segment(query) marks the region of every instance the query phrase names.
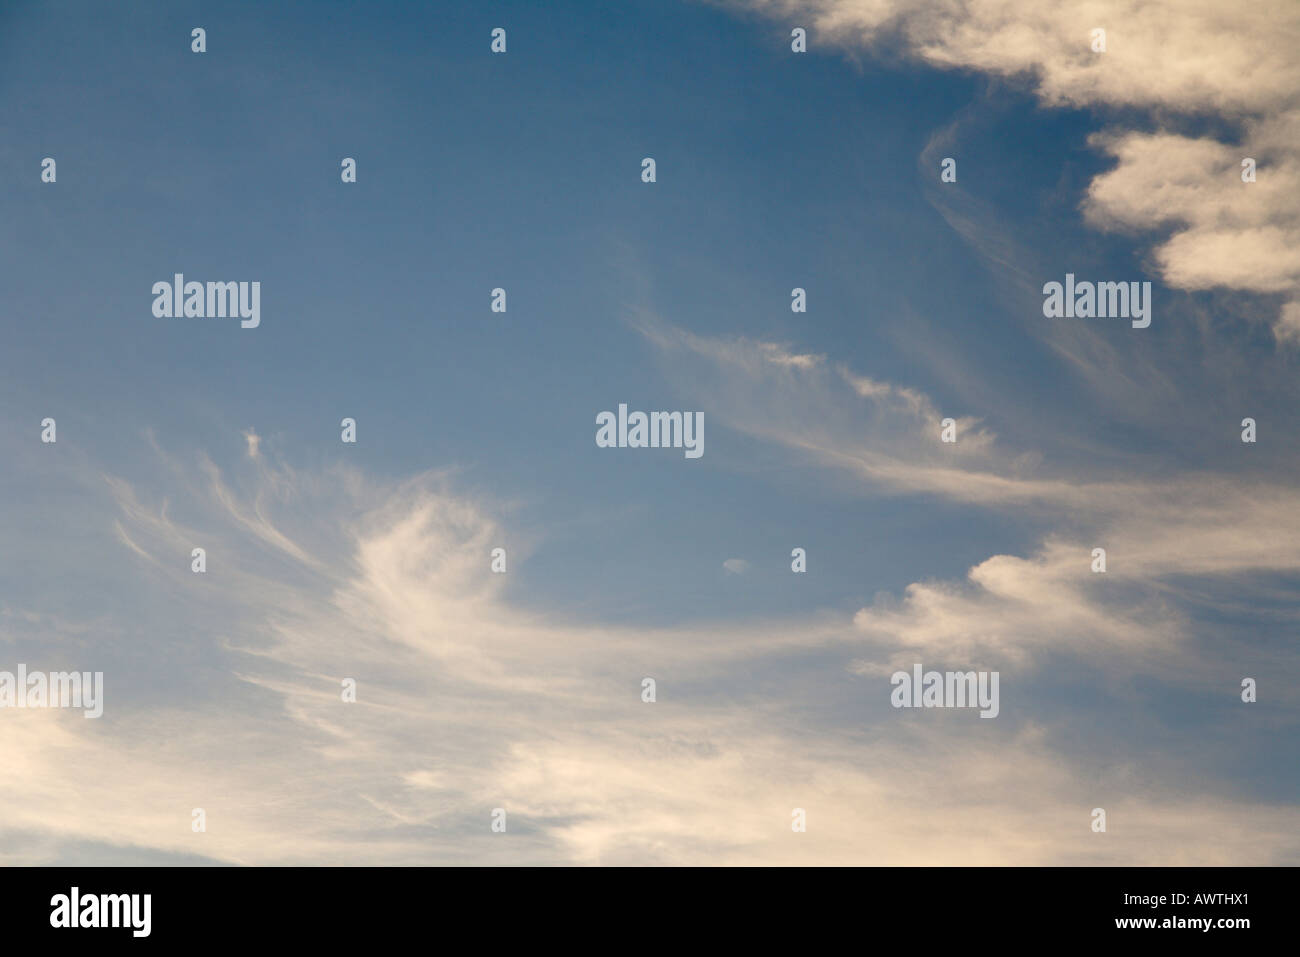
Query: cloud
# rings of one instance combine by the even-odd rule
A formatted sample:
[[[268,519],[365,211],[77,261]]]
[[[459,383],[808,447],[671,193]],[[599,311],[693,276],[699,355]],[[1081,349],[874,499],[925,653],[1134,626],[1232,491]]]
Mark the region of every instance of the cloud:
[[[1093,136],[1093,143],[1117,160],[1116,168],[1092,181],[1084,206],[1085,215],[1095,226],[1133,230],[1172,228],[1173,234],[1154,249],[1154,259],[1166,283],[1188,290],[1227,288],[1256,293],[1293,295],[1300,284],[1300,158],[1292,150],[1300,132],[1300,111],[1283,117],[1248,123],[1240,145],[1164,133],[1133,133]],[[1293,339],[1300,331],[1292,322],[1296,299],[1282,313],[1274,329],[1280,339]],[[1242,159],[1248,156],[1259,163],[1256,183],[1242,183]],[[1285,129],[1290,140],[1285,146],[1278,129]]]
[[[1278,108],[1293,103],[1300,87],[1300,66],[1293,55],[1300,19],[1292,4],[1276,0],[1237,10],[1209,0],[1150,2],[1143,0],[1099,0],[1063,6],[1025,4],[1012,0],[798,0],[739,0],[731,5],[786,19],[800,16],[811,20],[815,38],[851,48],[892,48],[937,67],[967,69],[1010,76],[1029,72],[1039,95],[1050,105],[1157,107],[1241,113]],[[1107,50],[1103,55],[1091,51],[1091,31],[1099,26],[1107,31]]]
[[[723,562],[723,567],[726,572],[730,574],[739,575],[743,574],[749,567],[749,563],[743,559],[735,558],[731,558]]]
[[[704,337],[664,322],[643,309],[628,320],[659,351],[666,372],[708,403],[710,417],[756,436],[802,448],[817,457],[888,484],[910,485],[918,480],[943,485],[950,481],[968,482],[971,473],[954,470],[955,462],[990,466],[1002,457],[995,452],[996,437],[976,417],[954,416],[960,440],[957,444],[940,443],[941,420],[945,417],[929,397],[913,389],[871,379],[819,356],[812,362],[784,345],[741,337],[730,339]]]
[[[1234,468],[1222,472],[1202,471],[1169,477],[1133,478],[1147,467],[1138,451],[1103,465],[1091,463],[1086,475],[1072,466],[1048,467],[1034,449],[1019,449],[1000,439],[976,417],[956,417],[957,443],[940,442],[942,411],[930,397],[912,388],[861,376],[844,364],[826,360],[801,368],[769,357],[788,354],[788,347],[743,338],[708,338],[691,334],[640,310],[630,322],[656,348],[667,373],[720,424],[802,453],[809,464],[846,471],[875,493],[926,495],[997,509],[1030,508],[1047,515],[1068,514],[1075,523],[1091,524],[1098,531],[1113,525],[1119,531],[1137,521],[1142,533],[1129,536],[1148,564],[1159,562],[1206,569],[1232,567],[1298,567],[1300,547],[1289,544],[1292,531],[1300,532],[1295,487]],[[1188,534],[1204,548],[1177,548],[1173,539],[1189,542]]]
[[[162,703],[119,691],[130,678],[120,667],[106,666],[106,714],[97,722],[54,710],[15,713],[0,746],[0,821],[27,836],[9,855],[14,862],[39,862],[78,842],[111,840],[140,849],[242,863],[1008,863],[1221,863],[1249,848],[1252,861],[1295,862],[1300,812],[1165,783],[1152,772],[1141,791],[1115,788],[1061,749],[1053,732],[1020,721],[916,723],[887,707],[887,684],[845,665],[896,645],[1009,655],[1017,649],[991,641],[967,648],[953,641],[962,620],[1068,628],[1106,648],[1137,640],[1148,610],[1100,616],[1066,547],[1025,563],[1005,556],[978,568],[964,597],[939,586],[911,591],[901,612],[873,607],[852,623],[837,617],[653,630],[566,621],[512,602],[506,577],[488,573],[489,546],[501,538],[492,505],[455,491],[442,472],[382,483],[348,468],[307,474],[265,457],[223,474],[204,457],[159,483],[169,497],[116,480],[111,487],[131,574],[184,601],[186,628],[157,665],[170,682],[188,680],[175,657],[208,647],[200,677]],[[817,705],[847,679],[868,712],[846,722],[816,717]],[[207,577],[189,573],[183,549],[197,527],[211,544]],[[1115,839],[1091,841],[1087,812],[1100,803],[1109,809]],[[494,806],[508,809],[508,836],[492,835],[488,826]],[[658,678],[658,702],[640,701],[641,678]],[[791,811],[808,812],[808,834],[790,832]],[[340,698],[343,677],[358,682],[355,705]],[[778,685],[751,678],[766,666],[782,670]],[[207,813],[207,832],[190,831],[191,810]],[[5,629],[42,618],[7,611]],[[1075,604],[1054,604],[1051,587],[1075,595]]]
[[[1164,658],[1188,632],[1188,622],[1162,594],[1133,589],[1131,579],[1112,580],[1091,570],[1089,550],[1074,543],[1052,542],[1029,560],[1009,555],[994,555],[970,569],[966,583],[921,582],[908,585],[901,602],[882,600],[857,612],[854,625],[888,652],[885,659],[855,661],[854,670],[863,674],[889,674],[916,661],[945,662],[994,670],[1026,666],[1041,653],[1067,649],[1069,655],[1095,662],[1122,661],[1125,669],[1138,669]]]
[[[1272,324],[1278,340],[1300,341],[1300,56],[1300,5],[1284,0],[1234,8],[1213,0],[1099,0],[1067,6],[996,0],[739,0],[727,5],[811,24],[813,40],[884,56],[908,56],[934,67],[1026,79],[1045,106],[1097,109],[1108,127],[1092,142],[1116,160],[1116,167],[1093,180],[1083,206],[1088,221],[1099,228],[1158,229],[1168,234],[1153,249],[1154,264],[1165,284],[1184,290],[1226,289],[1283,296],[1284,301]],[[1171,128],[1178,123],[1203,121],[1209,115],[1231,132],[1187,136]],[[1240,163],[1246,156],[1259,161],[1257,182],[1242,183]],[[1092,52],[1091,31],[1106,30],[1106,52]],[[1135,109],[1157,130],[1133,129]]]
[[[856,480],[864,494],[929,497],[1025,519],[1029,515],[1052,529],[1029,556],[990,555],[959,582],[914,581],[899,600],[883,598],[857,612],[854,624],[871,649],[850,665],[857,674],[881,676],[922,657],[961,665],[1032,670],[1059,653],[1095,664],[1158,669],[1169,679],[1190,685],[1218,681],[1207,663],[1173,651],[1193,645],[1202,631],[1191,608],[1201,595],[1231,593],[1242,603],[1264,605],[1277,587],[1293,601],[1300,588],[1300,489],[1271,477],[1257,477],[1229,464],[1223,472],[1201,471],[1141,478],[1140,452],[1087,470],[1049,465],[1030,451],[1010,447],[972,419],[960,419],[956,447],[939,442],[939,410],[929,397],[912,389],[866,378],[829,359],[801,367],[769,359],[790,349],[743,339],[708,339],[680,332],[642,311],[634,321],[696,403],[721,425],[784,447],[802,464],[838,471]],[[1092,549],[1107,549],[1108,572],[1093,573]],[[1272,668],[1295,668],[1294,658],[1269,655]]]
[[[720,735],[710,721],[703,733],[680,732],[666,740],[596,742],[580,749],[558,741],[516,751],[504,784],[511,801],[537,817],[559,820],[555,832],[573,861],[592,864],[667,863],[679,864],[889,866],[965,865],[1226,864],[1243,859],[1277,861],[1295,859],[1300,845],[1293,828],[1300,814],[1286,806],[1248,805],[1234,801],[1206,801],[1125,782],[1122,788],[1102,774],[1084,775],[1050,752],[1041,729],[1030,726],[995,742],[948,723],[940,733],[913,723],[884,738],[799,740],[752,731],[745,741]],[[1107,809],[1109,834],[1091,833],[1089,811],[1099,803]],[[807,833],[791,833],[790,820],[795,807],[806,811]]]

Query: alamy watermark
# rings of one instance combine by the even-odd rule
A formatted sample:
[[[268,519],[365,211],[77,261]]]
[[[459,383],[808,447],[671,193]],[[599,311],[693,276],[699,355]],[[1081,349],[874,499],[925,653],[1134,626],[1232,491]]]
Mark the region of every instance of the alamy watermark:
[[[103,672],[28,672],[25,664],[18,664],[16,674],[0,670],[0,708],[84,708],[86,718],[99,718],[103,712]]]
[[[981,708],[980,718],[995,718],[999,713],[999,672],[923,672],[922,664],[914,664],[912,673],[897,671],[891,677],[891,705],[896,708]]]
[[[69,894],[54,895],[50,901],[51,906],[50,925],[55,928],[129,928],[136,938],[148,937],[151,932],[151,894],[82,894],[77,886],[72,886]]]
[[[1044,295],[1043,314],[1049,318],[1114,318],[1131,319],[1132,328],[1147,328],[1151,321],[1151,282],[1106,282],[1076,281],[1073,273],[1066,273],[1064,284],[1053,281],[1046,283],[1042,290]]]
[[[597,446],[603,448],[684,448],[685,458],[699,458],[703,453],[703,412],[646,412],[634,411],[629,414],[625,403],[619,403],[617,418],[612,411],[602,411],[596,417],[596,423],[599,427],[595,437]]]
[[[156,318],[213,318],[240,317],[242,328],[256,328],[260,323],[260,281],[220,282],[185,282],[183,274],[175,274],[173,282],[160,281],[153,284],[152,293],[155,297],[152,310]]]

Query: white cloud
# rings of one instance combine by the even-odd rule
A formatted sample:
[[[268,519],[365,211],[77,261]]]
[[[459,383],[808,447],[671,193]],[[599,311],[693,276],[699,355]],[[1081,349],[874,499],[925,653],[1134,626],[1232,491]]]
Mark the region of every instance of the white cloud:
[[[1168,680],[1195,685],[1212,681],[1210,664],[1185,655],[1162,660],[1193,638],[1195,622],[1181,608],[1212,582],[1242,597],[1269,593],[1260,575],[1290,576],[1292,600],[1295,575],[1300,575],[1300,488],[1274,479],[1260,479],[1236,470],[1136,479],[1132,461],[1090,467],[1087,474],[1050,465],[997,439],[974,420],[960,420],[958,446],[943,446],[938,437],[939,408],[919,391],[861,377],[831,360],[798,370],[764,360],[773,350],[744,339],[709,339],[680,333],[642,313],[636,324],[661,351],[668,367],[720,424],[784,447],[806,464],[842,471],[876,494],[929,496],[1069,528],[1051,535],[1030,556],[994,555],[972,567],[964,582],[919,581],[908,586],[900,602],[884,598],[858,611],[854,624],[871,648],[851,665],[859,675],[884,675],[919,659],[1032,670],[1048,656],[1063,653],[1100,666],[1156,667]],[[1092,573],[1092,548],[1101,546],[1108,552],[1108,572]]]
[[[974,654],[1033,653],[1034,643],[1001,644],[997,624],[1065,629],[1107,647],[1144,640],[1145,610],[1101,614],[1065,548],[1029,562],[999,556],[976,569],[966,595],[937,586],[910,591],[902,610],[867,609],[856,622],[802,620],[651,630],[563,622],[513,605],[486,557],[498,531],[489,507],[453,492],[437,474],[396,485],[371,482],[353,471],[309,475],[246,459],[245,472],[215,478],[203,462],[194,481],[168,481],[170,508],[153,507],[146,492],[115,484],[121,523],[135,547],[122,550],[147,580],[222,610],[218,618],[191,617],[184,643],[201,645],[209,628],[224,648],[205,673],[239,678],[176,703],[152,704],[119,694],[123,673],[106,674],[106,714],[94,723],[70,713],[30,711],[0,741],[0,763],[16,772],[0,777],[0,822],[30,837],[9,855],[14,862],[40,861],[67,841],[103,841],[246,863],[424,863],[436,861],[626,863],[1219,863],[1246,852],[1257,862],[1297,860],[1298,811],[1185,792],[1151,778],[1147,792],[1099,788],[1093,771],[1055,751],[1050,734],[1013,721],[916,723],[884,708],[886,686],[863,673],[861,696],[884,710],[886,724],[836,726],[810,719],[797,682],[784,693],[739,679],[768,662],[826,652],[816,686],[824,689],[849,655],[905,646]],[[217,541],[209,579],[202,583],[166,554],[187,537],[180,515]],[[1125,827],[1103,843],[1087,830],[1087,810],[1101,802]],[[964,648],[951,640],[982,615],[991,640]],[[508,839],[487,829],[492,807],[506,807],[513,825]],[[658,703],[643,704],[638,689],[645,673],[660,678]],[[793,807],[808,811],[808,834],[789,831]],[[343,677],[357,679],[357,703],[340,700]],[[207,833],[190,831],[190,810],[207,811]],[[246,520],[258,499],[268,502],[257,525]],[[690,686],[712,681],[725,691],[700,693]]]
[[[1220,288],[1281,295],[1287,299],[1273,325],[1279,339],[1300,341],[1300,56],[1300,5],[1287,0],[1233,6],[1214,0],[1096,0],[1066,5],[995,0],[738,0],[730,5],[812,25],[812,42],[915,58],[932,66],[1027,78],[1045,105],[1098,108],[1111,124],[1095,144],[1117,158],[1117,167],[1094,180],[1084,204],[1089,221],[1102,228],[1160,228],[1169,235],[1155,245],[1154,260],[1162,279],[1172,287],[1190,290]],[[1213,114],[1237,131],[1236,138],[1176,135],[1169,126],[1177,118],[1198,118]],[[1157,131],[1125,129],[1129,107],[1144,111]],[[1245,156],[1259,160],[1258,181],[1242,184],[1240,162]],[[1091,30],[1106,29],[1106,53],[1091,50]]]

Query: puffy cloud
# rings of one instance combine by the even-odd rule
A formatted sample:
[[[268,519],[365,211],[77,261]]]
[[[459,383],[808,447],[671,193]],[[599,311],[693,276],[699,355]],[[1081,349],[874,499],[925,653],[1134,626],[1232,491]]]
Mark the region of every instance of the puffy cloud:
[[[1045,105],[1097,108],[1107,117],[1108,127],[1094,142],[1118,161],[1116,167],[1093,181],[1083,206],[1089,221],[1101,228],[1161,229],[1168,234],[1153,250],[1154,262],[1167,285],[1187,290],[1226,289],[1282,295],[1285,300],[1272,325],[1279,340],[1300,341],[1300,56],[1300,5],[1284,0],[1232,7],[1213,0],[1100,0],[1064,5],[993,0],[740,0],[734,5],[785,19],[807,18],[817,38],[845,47],[913,57],[932,66],[1027,78]],[[1188,136],[1169,131],[1175,119],[1197,119],[1213,114],[1234,131],[1227,140],[1212,135]],[[1144,111],[1157,131],[1125,129],[1128,108]],[[1242,183],[1240,163],[1246,156],[1259,161],[1257,182]],[[1106,30],[1106,52],[1092,52],[1091,30]]]
[[[1300,66],[1293,54],[1300,31],[1300,13],[1285,0],[1234,8],[1209,0],[1092,0],[1066,5],[1028,4],[1015,0],[736,0],[731,6],[753,9],[772,16],[808,18],[816,38],[849,47],[895,48],[932,65],[1010,75],[1030,72],[1043,101],[1055,105],[1118,105],[1241,113],[1293,104],[1300,86]],[[1096,28],[1106,29],[1106,53],[1093,53],[1091,33]]]

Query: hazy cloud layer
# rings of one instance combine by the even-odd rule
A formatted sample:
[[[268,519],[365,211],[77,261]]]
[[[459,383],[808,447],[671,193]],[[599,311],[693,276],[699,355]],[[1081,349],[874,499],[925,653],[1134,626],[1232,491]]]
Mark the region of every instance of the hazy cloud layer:
[[[1180,639],[1180,623],[1142,597],[1118,604],[1100,599],[1077,549],[1054,545],[1032,561],[999,556],[971,571],[972,592],[919,583],[901,601],[864,609],[853,619],[737,623],[726,628],[639,630],[557,620],[511,603],[505,577],[485,574],[488,552],[502,532],[489,506],[455,492],[447,475],[431,474],[398,484],[375,482],[351,470],[304,474],[261,452],[227,475],[201,456],[190,466],[161,452],[172,471],[168,498],[110,479],[122,552],[131,572],[181,593],[196,612],[185,631],[190,642],[213,642],[231,682],[196,688],[184,707],[115,700],[115,672],[106,676],[110,708],[101,722],[53,710],[14,713],[23,729],[2,739],[0,804],[6,828],[37,836],[13,860],[39,859],[64,842],[96,840],[239,863],[493,861],[604,863],[1225,863],[1248,851],[1253,861],[1294,861],[1300,811],[1239,802],[1227,793],[1191,793],[1149,775],[1141,785],[1095,778],[1048,729],[1013,718],[984,723],[964,711],[924,724],[889,709],[883,655],[903,663],[956,661],[1022,675],[1045,650],[1094,659],[1122,650],[1131,667],[1169,667],[1159,656]],[[773,698],[770,686],[734,678],[797,659],[817,683],[852,680],[874,716],[832,723],[807,717],[809,685],[795,680]],[[1085,815],[1100,802],[1117,823],[1106,843],[1089,842]],[[195,577],[184,562],[189,541],[208,541],[212,571]],[[511,814],[509,845],[486,830],[494,806]],[[788,820],[797,806],[810,816],[809,840],[794,844]],[[659,700],[651,706],[638,697],[643,675],[659,680]],[[188,813],[197,806],[208,813],[208,832],[191,834]],[[357,704],[340,701],[343,677],[358,681]]]

